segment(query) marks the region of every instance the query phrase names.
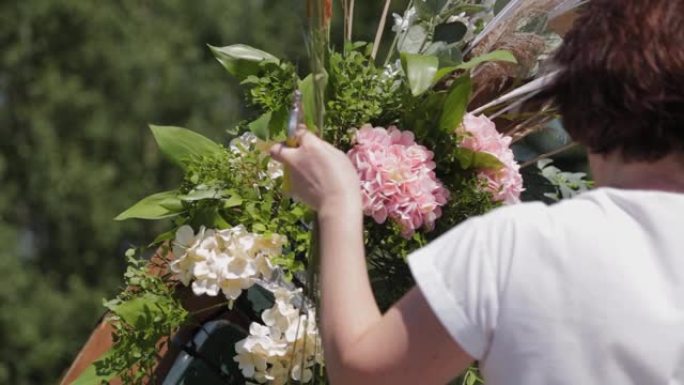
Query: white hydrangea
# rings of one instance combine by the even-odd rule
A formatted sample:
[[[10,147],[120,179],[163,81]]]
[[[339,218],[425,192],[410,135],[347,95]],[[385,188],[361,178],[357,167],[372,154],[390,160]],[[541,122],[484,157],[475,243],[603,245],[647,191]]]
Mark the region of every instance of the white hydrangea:
[[[261,314],[264,325],[252,323],[250,327],[250,335],[235,345],[237,355],[234,358],[242,372],[243,376],[261,383],[268,383],[272,385],[286,384],[289,378],[300,383],[307,383],[312,380],[314,365],[323,365],[323,358],[320,337],[316,323],[314,309],[308,308],[304,313],[294,306],[294,301],[297,296],[301,296],[301,290],[290,290],[281,287],[274,289],[275,305]]]
[[[170,268],[184,285],[191,285],[195,295],[203,295],[216,296],[221,291],[227,299],[234,300],[238,298],[242,291],[250,287],[260,279],[270,279],[273,269],[270,259],[281,254],[282,248],[286,241],[285,237],[277,234],[261,235],[248,232],[243,225],[224,230],[201,229],[196,235],[190,226],[184,225],[177,230],[175,240],[173,244],[173,253],[176,259],[170,263]]]

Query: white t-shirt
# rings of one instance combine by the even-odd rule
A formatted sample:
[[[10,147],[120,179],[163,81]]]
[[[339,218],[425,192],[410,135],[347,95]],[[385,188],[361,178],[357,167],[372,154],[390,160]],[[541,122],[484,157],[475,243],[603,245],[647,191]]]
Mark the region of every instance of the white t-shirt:
[[[684,385],[684,194],[601,188],[551,206],[529,203],[498,209],[487,215],[468,220],[409,257],[409,264],[418,284],[438,318],[462,348],[479,361],[487,385],[550,385],[554,384],[591,385]]]

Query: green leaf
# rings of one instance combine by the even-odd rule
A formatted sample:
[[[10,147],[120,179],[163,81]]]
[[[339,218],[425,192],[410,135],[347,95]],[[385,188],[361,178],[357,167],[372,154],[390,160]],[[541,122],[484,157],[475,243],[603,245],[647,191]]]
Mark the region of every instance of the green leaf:
[[[461,123],[469,101],[472,85],[469,74],[455,80],[450,89],[444,105],[440,119],[439,126],[440,130],[444,132],[451,132],[457,128]]]
[[[191,157],[196,156],[208,155],[220,151],[221,147],[211,140],[199,134],[185,128],[170,126],[160,126],[150,125],[150,128],[159,147],[162,153],[173,162],[185,169],[186,163]]]
[[[304,120],[304,122],[310,130],[316,130],[315,123],[315,100],[313,74],[309,74],[309,75],[299,82],[299,88],[302,95],[302,105]]]
[[[433,84],[438,82],[447,75],[458,70],[471,70],[484,62],[501,61],[513,63],[517,63],[517,61],[513,55],[509,51],[503,50],[497,50],[474,58],[467,62],[457,65],[440,68],[436,73],[433,79]]]
[[[483,152],[476,152],[472,150],[463,148],[456,149],[456,157],[463,169],[468,169],[472,168],[481,169],[492,169],[496,170],[501,169],[504,165],[498,158],[491,154]]]
[[[420,24],[416,24],[408,28],[407,32],[402,33],[398,39],[399,41],[397,48],[400,53],[418,53],[424,45],[428,37],[428,33],[424,26]]]
[[[435,29],[433,41],[443,41],[449,43],[455,43],[461,41],[466,34],[468,29],[466,25],[460,22],[452,22],[454,23],[439,24]]]
[[[407,78],[413,96],[419,96],[431,88],[433,84],[433,80],[438,69],[439,63],[439,59],[435,56],[430,56],[406,53],[401,53],[401,59],[402,65]]]
[[[271,112],[267,112],[254,121],[248,124],[250,131],[260,139],[263,140],[268,140],[270,136],[269,133],[269,123],[271,120],[272,114]]]
[[[518,63],[515,57],[510,51],[504,50],[496,50],[473,58],[469,61],[456,66],[456,69],[467,70],[472,69],[485,62],[500,61],[514,63]]]
[[[157,193],[144,198],[117,216],[115,220],[120,221],[134,218],[141,219],[155,220],[172,217],[178,215],[182,210],[182,206],[181,201],[178,197],[178,191],[169,191]]]
[[[438,15],[447,3],[447,0],[422,0],[414,2],[414,3],[419,15],[424,18],[428,19]]]
[[[243,201],[243,200],[239,195],[235,194],[232,194],[229,199],[223,200],[223,208],[225,209],[235,207],[242,205]]]
[[[268,129],[272,140],[285,140],[287,133],[287,126],[289,115],[289,109],[285,106],[277,111],[272,112],[271,119],[269,120]]]
[[[100,357],[97,361],[90,365],[83,371],[79,377],[70,384],[73,385],[100,385],[104,381],[108,381],[112,379],[116,374],[112,373],[105,375],[98,375],[97,371],[97,367],[96,363],[100,361],[104,360],[110,356],[114,351],[110,350]]]
[[[229,73],[241,80],[243,80],[252,75],[258,74],[262,63],[278,63],[279,61],[276,57],[264,51],[242,44],[238,44],[224,47],[216,47],[209,45],[209,47],[217,59]]]
[[[436,55],[439,59],[440,63],[440,67],[451,66],[455,66],[461,64],[463,61],[463,56],[461,50],[457,46],[453,45],[449,45],[439,49],[436,53]],[[438,69],[438,73],[435,76],[437,77],[440,71]],[[442,76],[438,77],[441,79]]]

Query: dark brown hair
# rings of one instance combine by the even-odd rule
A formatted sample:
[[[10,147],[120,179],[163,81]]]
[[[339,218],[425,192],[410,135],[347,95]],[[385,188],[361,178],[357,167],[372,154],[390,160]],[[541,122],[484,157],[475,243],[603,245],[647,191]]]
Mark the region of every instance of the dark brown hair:
[[[684,152],[684,0],[590,0],[584,7],[554,59],[561,72],[548,91],[559,106],[565,127],[573,138],[594,153],[605,154],[620,150],[626,161],[655,161],[673,152]]]

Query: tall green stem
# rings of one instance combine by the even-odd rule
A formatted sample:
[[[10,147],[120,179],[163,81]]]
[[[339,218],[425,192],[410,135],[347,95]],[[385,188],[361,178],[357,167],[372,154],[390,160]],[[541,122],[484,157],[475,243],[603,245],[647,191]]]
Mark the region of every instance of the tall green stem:
[[[370,57],[374,60],[376,58],[384,30],[386,23],[387,16],[389,11],[389,7],[391,3],[391,0],[386,0],[385,3],[382,14],[375,37],[373,49]]]

